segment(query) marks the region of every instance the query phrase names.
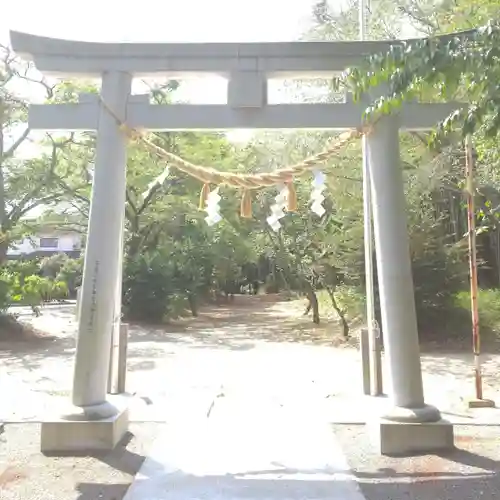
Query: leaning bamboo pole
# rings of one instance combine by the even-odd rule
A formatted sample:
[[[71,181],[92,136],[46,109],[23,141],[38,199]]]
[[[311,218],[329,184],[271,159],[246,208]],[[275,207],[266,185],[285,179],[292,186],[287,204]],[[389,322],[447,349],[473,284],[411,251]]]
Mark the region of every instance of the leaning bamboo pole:
[[[472,334],[472,340],[474,363],[475,399],[469,402],[469,407],[487,407],[494,406],[493,401],[483,399],[483,388],[481,358],[481,349],[479,319],[478,296],[477,257],[476,234],[475,200],[476,188],[474,174],[475,169],[472,139],[469,134],[465,140],[465,169],[467,205],[468,235],[469,259],[470,286],[471,304]]]

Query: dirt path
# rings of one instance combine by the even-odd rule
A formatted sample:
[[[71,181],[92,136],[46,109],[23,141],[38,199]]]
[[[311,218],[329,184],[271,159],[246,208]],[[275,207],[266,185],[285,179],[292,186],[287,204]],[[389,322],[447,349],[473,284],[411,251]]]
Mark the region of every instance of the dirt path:
[[[252,395],[262,398],[290,397],[299,402],[304,398],[329,398],[331,408],[336,408],[333,396],[358,399],[361,377],[359,356],[352,343],[343,343],[334,324],[314,326],[308,318],[303,318],[297,305],[268,296],[258,297],[241,296],[229,305],[204,309],[198,318],[190,318],[165,327],[130,325],[127,389],[131,395],[132,418],[139,420],[161,420],[163,407],[183,400],[186,393],[193,392],[204,398],[214,397],[223,390],[228,393]],[[55,340],[23,342],[0,342],[0,390],[4,398],[0,410],[0,418],[9,421],[39,421],[47,411],[67,403],[71,388],[75,330],[74,305],[45,307],[42,316],[35,319],[28,310],[21,311],[21,319],[54,336]],[[463,412],[463,399],[469,396],[473,388],[471,357],[465,353],[448,353],[441,350],[422,356],[427,399],[448,411]],[[500,368],[500,355],[484,355],[484,380],[487,396],[498,397],[496,378]]]
[[[308,366],[313,356],[324,360],[310,368],[309,381],[323,379],[328,367],[332,336],[338,345],[338,338],[328,332],[328,326],[315,327],[308,319],[290,314],[289,304],[266,298],[238,297],[233,304],[202,310],[199,318],[187,319],[164,327],[130,325],[127,389],[129,393],[139,395],[131,400],[133,418],[140,420],[156,418],[153,411],[157,405],[144,404],[144,399],[165,405],[173,398],[182,398],[187,390],[214,396],[223,387],[235,389],[238,384],[254,386],[252,390],[269,390],[269,380],[277,393],[287,385],[288,363]],[[20,319],[53,336],[55,340],[46,340],[23,342],[0,342],[0,389],[6,399],[0,410],[0,418],[9,421],[41,420],[47,411],[66,402],[71,390],[72,367],[75,344],[76,322],[74,316],[74,305],[47,306],[40,317],[32,317],[30,310],[21,310]],[[282,374],[276,372],[276,364],[280,365],[280,358],[286,360]]]
[[[316,326],[300,315],[300,309],[294,304],[271,297],[253,297],[241,296],[229,305],[204,309],[198,318],[190,318],[165,327],[130,325],[127,389],[131,396],[132,418],[139,420],[161,420],[163,408],[174,402],[177,406],[187,392],[206,398],[213,397],[222,391],[257,396],[261,398],[291,397],[295,400],[329,397],[332,408],[337,408],[331,396],[357,399],[361,385],[359,356],[352,343],[343,343],[334,324]],[[76,325],[73,305],[45,307],[42,316],[34,318],[29,310],[22,310],[21,319],[54,336],[54,340],[22,342],[0,342],[0,388],[4,399],[0,409],[0,418],[6,421],[40,421],[47,412],[67,403],[70,394]],[[462,353],[448,353],[440,351],[422,356],[427,399],[450,411],[463,411],[463,399],[468,397],[473,386],[471,378],[472,370],[470,355]],[[497,397],[496,377],[500,367],[500,355],[484,356],[485,388],[490,397]]]

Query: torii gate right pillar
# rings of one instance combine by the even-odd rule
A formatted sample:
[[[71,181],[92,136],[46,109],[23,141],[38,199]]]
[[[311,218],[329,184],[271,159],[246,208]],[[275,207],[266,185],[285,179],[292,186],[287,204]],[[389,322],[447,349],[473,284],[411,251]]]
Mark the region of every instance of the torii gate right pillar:
[[[442,420],[438,409],[425,404],[424,397],[412,273],[406,215],[406,206],[399,148],[399,128],[397,116],[387,116],[378,121],[367,138],[367,143],[371,172],[374,227],[383,332],[385,341],[386,357],[389,365],[391,409],[375,424],[375,438],[382,454],[408,453],[453,447],[453,425]]]

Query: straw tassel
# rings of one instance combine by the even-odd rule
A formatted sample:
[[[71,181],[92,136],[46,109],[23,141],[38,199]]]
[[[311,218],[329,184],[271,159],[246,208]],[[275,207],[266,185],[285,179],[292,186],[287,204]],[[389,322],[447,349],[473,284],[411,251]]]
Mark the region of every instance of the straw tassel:
[[[293,182],[289,182],[287,185],[288,190],[287,203],[287,211],[289,212],[293,212],[297,211],[297,195]]]
[[[245,189],[241,200],[241,204],[240,213],[241,217],[246,218],[251,218],[252,216],[252,199],[250,190],[246,189]]]
[[[200,210],[204,210],[206,207],[207,200],[210,193],[210,185],[209,183],[205,183],[202,188],[201,193],[200,191],[199,208]]]

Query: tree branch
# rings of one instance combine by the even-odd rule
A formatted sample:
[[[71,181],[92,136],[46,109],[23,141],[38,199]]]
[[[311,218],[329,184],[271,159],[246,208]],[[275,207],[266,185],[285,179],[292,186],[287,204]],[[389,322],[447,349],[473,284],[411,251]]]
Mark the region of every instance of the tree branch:
[[[404,6],[402,5],[398,7],[398,10],[410,20],[410,22],[417,23],[419,27],[423,27],[427,34],[431,34],[440,31],[440,27],[438,23],[432,21],[430,17],[426,15],[420,6],[413,2],[408,6]]]
[[[15,215],[9,215],[8,219],[10,223],[19,221],[19,219],[31,210],[41,205],[56,201],[60,198],[60,193],[40,198],[34,202],[25,206],[23,208],[16,211]]]
[[[0,155],[0,162],[2,162],[10,158],[14,155],[16,151],[21,145],[28,137],[31,130],[28,126],[23,132],[16,140],[7,150],[4,154]]]
[[[57,164],[57,155],[58,145],[53,141],[49,170],[47,177],[44,180],[40,180],[39,184],[25,194],[23,198],[19,202],[10,212],[3,223],[7,223],[10,228],[13,222],[17,222],[25,213],[41,203],[39,199],[33,206],[28,205],[29,209],[26,208],[29,201],[37,197],[47,183],[47,178],[52,179],[54,171]],[[55,196],[60,197],[60,192],[56,195],[52,195],[48,198],[51,199]]]

